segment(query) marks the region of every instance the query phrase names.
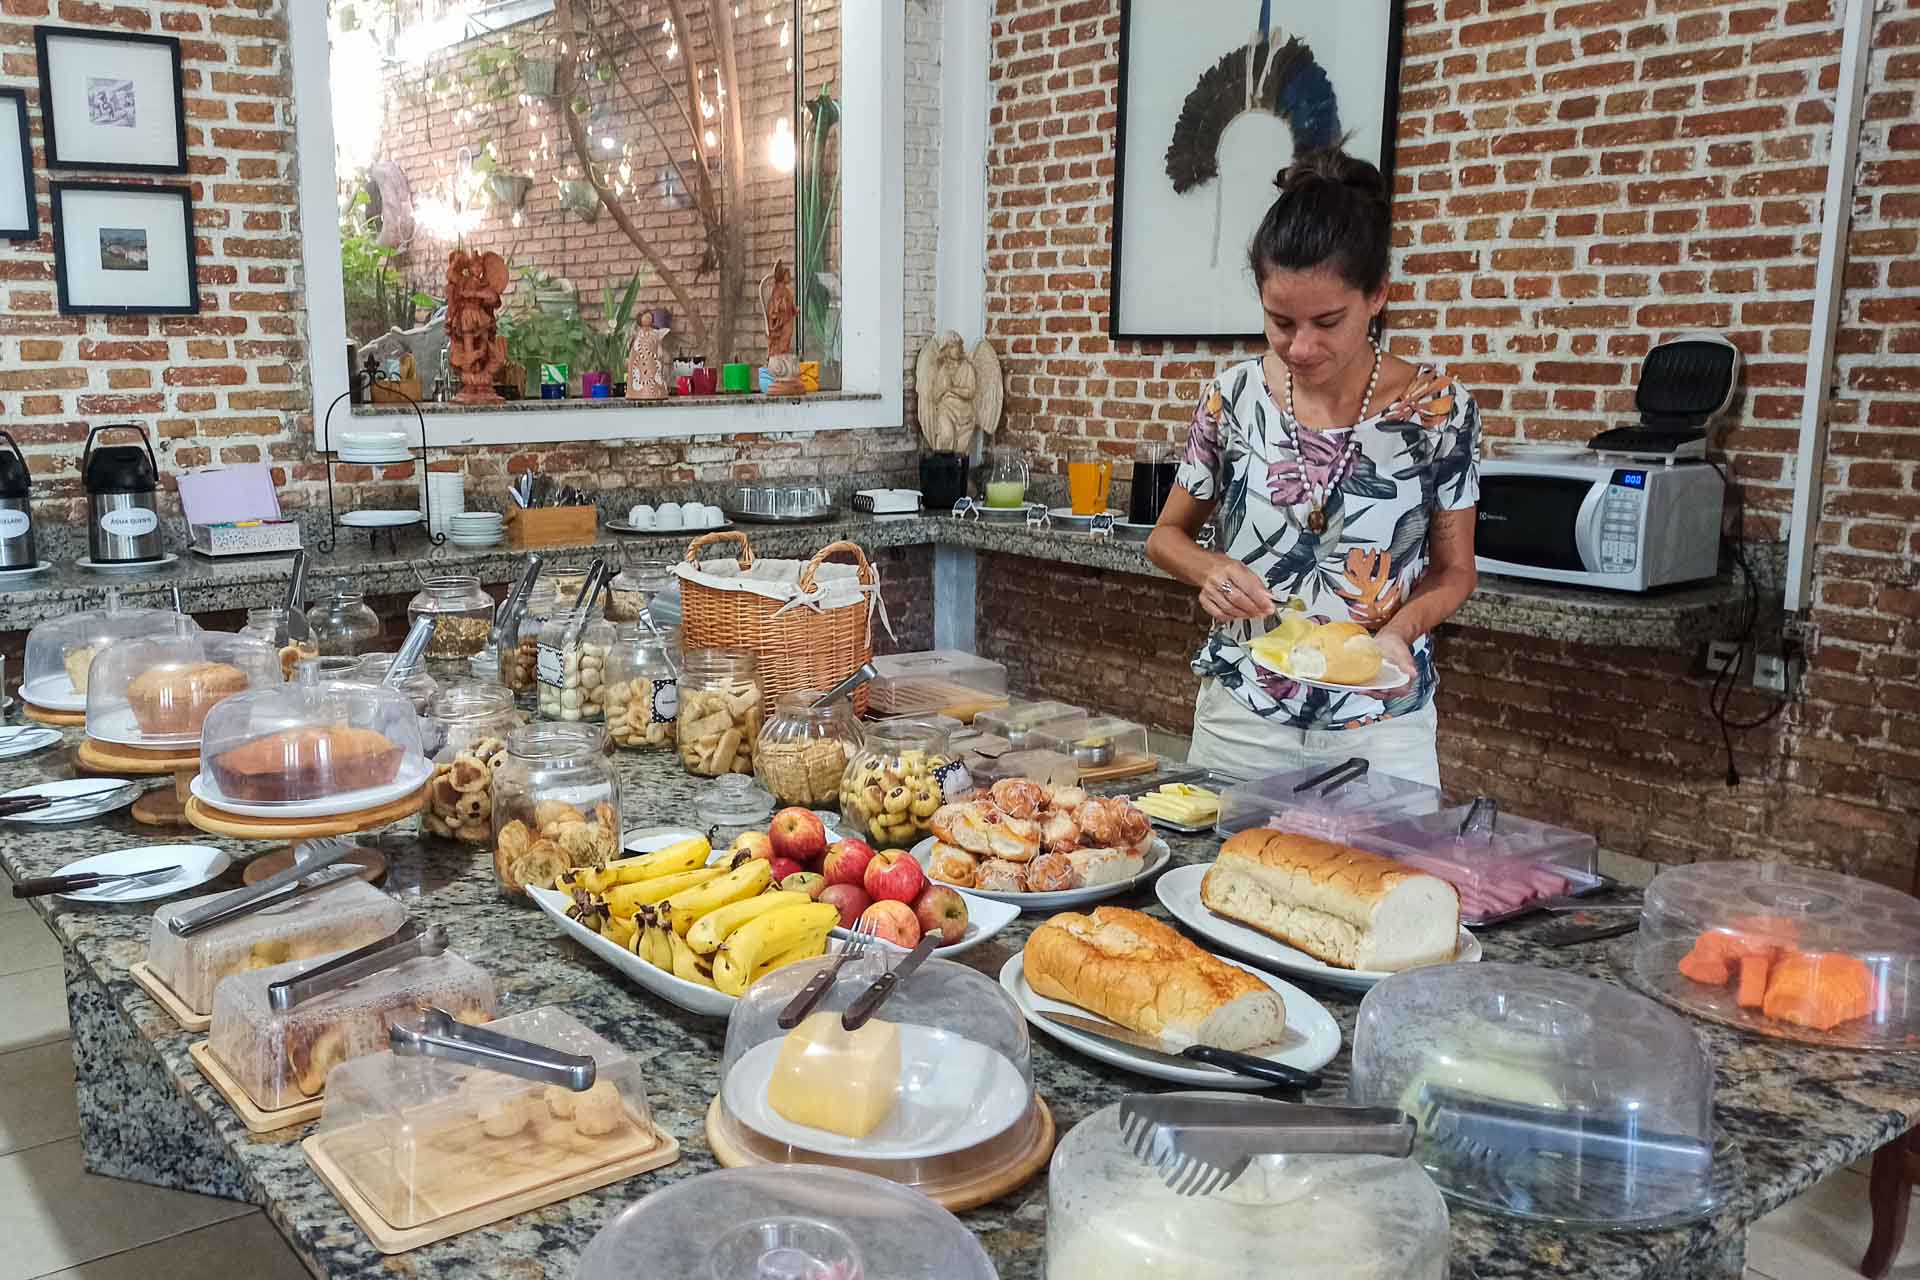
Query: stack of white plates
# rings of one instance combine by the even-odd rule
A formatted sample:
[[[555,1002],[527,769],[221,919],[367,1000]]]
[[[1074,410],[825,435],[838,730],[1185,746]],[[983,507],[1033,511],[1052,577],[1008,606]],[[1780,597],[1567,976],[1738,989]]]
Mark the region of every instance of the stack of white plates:
[[[340,432],[335,440],[337,457],[343,461],[366,463],[408,462],[411,458],[406,432],[401,429],[382,429],[360,428]]]
[[[431,509],[430,531],[436,535],[451,532],[450,519],[465,510],[464,474],[458,471],[450,472],[428,472],[423,503]]]
[[[489,547],[499,543],[504,533],[504,517],[498,513],[488,512],[458,512],[450,516],[448,522],[448,537],[453,544],[464,547]]]

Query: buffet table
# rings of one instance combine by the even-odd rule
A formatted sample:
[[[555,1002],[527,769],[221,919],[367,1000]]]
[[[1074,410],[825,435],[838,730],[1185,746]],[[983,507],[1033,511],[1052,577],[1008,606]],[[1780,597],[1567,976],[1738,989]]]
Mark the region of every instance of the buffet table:
[[[492,973],[501,990],[501,1014],[558,1004],[644,1062],[655,1120],[684,1144],[675,1166],[390,1259],[379,1254],[311,1171],[297,1143],[303,1128],[255,1140],[190,1061],[186,1034],[128,979],[128,968],[144,955],[152,904],[107,909],[38,898],[34,904],[64,947],[82,1132],[90,1168],[102,1173],[250,1201],[262,1206],[316,1275],[331,1277],[571,1277],[583,1247],[615,1211],[656,1187],[715,1167],[701,1124],[717,1085],[725,1024],[683,1012],[644,993],[563,937],[533,907],[501,899],[486,855],[391,834],[382,843],[393,865],[385,885],[424,923],[444,924],[454,948]],[[1574,1235],[1462,1210],[1453,1211],[1453,1276],[1472,1278],[1569,1276],[1592,1280],[1740,1275],[1746,1225],[1903,1131],[1920,1115],[1920,1057],[1822,1051],[1749,1037],[1700,1023],[1717,1065],[1717,1122],[1745,1157],[1747,1185],[1717,1216],[1684,1230]],[[87,853],[177,839],[218,845],[241,857],[263,854],[272,846],[140,829],[123,813],[74,828],[9,828],[0,839],[0,867],[15,878],[44,875]],[[1043,1175],[1012,1195],[961,1216],[983,1241],[1005,1280],[1043,1276],[1047,1194]],[[1121,1092],[1157,1086],[1076,1055],[1034,1034],[1034,1083],[1053,1108],[1061,1133]],[[686,824],[696,786],[672,752],[621,753],[627,826]],[[1534,925],[1485,932],[1487,960],[1530,962],[1611,978],[1617,940],[1555,950],[1537,944]],[[0,764],[0,790],[71,776],[75,730],[63,746]],[[993,975],[1042,916],[1029,916],[964,960]],[[1357,1000],[1333,989],[1313,992],[1335,1014],[1349,1043]],[[1211,860],[1215,839],[1172,838],[1175,864]],[[1320,1101],[1344,1100],[1346,1050],[1328,1067]],[[1164,915],[1148,891],[1117,900]],[[237,864],[220,885],[239,884]]]

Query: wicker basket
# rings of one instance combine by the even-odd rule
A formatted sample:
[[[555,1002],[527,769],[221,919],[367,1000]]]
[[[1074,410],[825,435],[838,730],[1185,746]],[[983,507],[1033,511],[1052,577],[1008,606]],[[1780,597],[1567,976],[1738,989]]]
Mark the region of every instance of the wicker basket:
[[[755,653],[768,716],[778,698],[791,691],[829,689],[854,673],[873,656],[868,598],[822,611],[804,607],[793,608],[748,589],[727,589],[684,578],[681,584],[683,649],[714,648],[743,649]],[[805,565],[798,581],[802,593],[816,590],[816,569],[831,555],[846,552],[857,562],[859,585],[871,591],[878,581],[862,549],[852,542],[836,541],[819,550]],[[685,562],[698,565],[701,550],[720,541],[738,543],[738,562],[743,570],[755,562],[747,537],[739,531],[722,531],[695,538],[686,551]],[[857,716],[866,713],[868,692],[864,686],[852,697]]]

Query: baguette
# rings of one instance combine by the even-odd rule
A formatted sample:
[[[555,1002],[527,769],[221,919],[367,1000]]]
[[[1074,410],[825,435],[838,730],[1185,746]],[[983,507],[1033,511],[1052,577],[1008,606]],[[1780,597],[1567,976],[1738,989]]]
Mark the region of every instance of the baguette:
[[[1196,1043],[1241,1050],[1279,1042],[1285,1029],[1285,1006],[1279,994],[1258,978],[1207,953],[1170,926],[1136,911],[1103,905],[1088,915],[1063,912],[1036,929],[1025,944],[1023,964],[1028,985],[1040,996],[1070,1003],[1180,1049]]]
[[[1459,898],[1452,885],[1437,877],[1410,870],[1388,858],[1294,833],[1260,828],[1243,831],[1228,839],[1201,884],[1201,901],[1210,911],[1279,940],[1336,968],[1392,972],[1428,964],[1451,962],[1456,952],[1459,924]]]

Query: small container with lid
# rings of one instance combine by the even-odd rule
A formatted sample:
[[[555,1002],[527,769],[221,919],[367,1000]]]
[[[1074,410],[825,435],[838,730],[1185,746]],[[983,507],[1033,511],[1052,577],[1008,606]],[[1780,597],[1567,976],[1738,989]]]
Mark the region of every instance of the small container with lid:
[[[402,691],[354,681],[321,681],[313,665],[303,665],[294,683],[254,689],[221,701],[207,715],[202,756],[202,775],[193,785],[210,805],[278,806],[323,804],[328,813],[350,813],[406,798],[425,783],[431,772],[423,752],[419,717]]]
[[[518,727],[508,735],[506,754],[493,764],[491,806],[496,878],[504,894],[521,898],[527,885],[548,886],[573,867],[600,867],[619,856],[622,836],[621,785],[618,771],[606,748],[606,734],[602,725],[582,722],[539,723]]]
[[[1507,814],[1498,814],[1490,831],[1467,827],[1473,809],[1457,805],[1432,814],[1403,819],[1352,834],[1353,846],[1390,857],[1451,882],[1459,893],[1462,924],[1478,925],[1509,918],[1539,899],[1590,890],[1602,883],[1597,868],[1597,842],[1594,836]]]
[[[605,621],[597,602],[556,611],[541,630],[537,653],[538,709],[541,716],[549,720],[599,722],[604,718],[606,663],[616,633],[612,624]]]
[[[282,679],[292,679],[293,669],[301,662],[321,655],[311,635],[295,635],[292,631],[304,629],[305,619],[302,615],[300,628],[292,628],[291,616],[286,608],[277,606],[261,606],[248,608],[246,622],[238,634],[255,637],[274,646],[278,653],[282,671]]]
[[[840,789],[840,812],[852,831],[878,849],[905,849],[925,836],[931,816],[944,804],[972,790],[974,783],[965,765],[953,758],[947,733],[938,726],[908,718],[881,722],[867,726],[863,746],[844,772]]]
[[[1227,787],[1221,794],[1221,807],[1215,830],[1222,836],[1263,825],[1345,844],[1350,836],[1403,818],[1437,813],[1444,800],[1439,789],[1372,770],[1346,770],[1327,779],[1328,772],[1341,768],[1336,762],[1320,761],[1309,764],[1302,760],[1301,767]]]
[[[109,588],[104,608],[57,616],[35,626],[27,637],[20,690],[24,700],[48,711],[79,712],[86,710],[90,665],[101,649],[118,640],[172,634],[182,619],[190,629],[198,629],[191,619],[167,609],[129,607],[122,604],[119,590]]]
[[[730,773],[721,775],[699,789],[695,795],[695,814],[701,826],[710,832],[715,848],[729,848],[736,837],[747,830],[764,830],[774,807],[773,796],[746,774]]]
[[[1083,772],[1094,773],[1102,770],[1141,767],[1152,760],[1145,727],[1115,716],[1089,715],[1085,717],[1051,721],[1029,731],[1023,745],[1030,750],[1050,751],[1067,757]]]
[[[1920,900],[1890,887],[1831,871],[1783,863],[1727,862],[1694,864],[1661,872],[1645,891],[1640,927],[1634,938],[1633,979],[1637,985],[1702,1018],[1767,1036],[1838,1048],[1911,1049],[1920,1030]]]
[[[1007,707],[1006,672],[1004,665],[957,650],[934,650],[922,652],[877,656],[872,660],[877,674],[869,685],[869,712],[876,717],[945,715],[970,724],[978,713]]]
[[[495,604],[476,575],[456,574],[429,578],[408,604],[409,625],[420,616],[433,615],[439,619],[425,655],[430,659],[470,658],[482,650],[489,641]]]
[[[618,623],[638,622],[642,614],[648,611],[653,600],[674,582],[672,571],[675,562],[662,560],[637,560],[628,562],[610,581],[606,601],[606,613],[609,620]]]
[[[780,806],[799,806],[813,809],[838,807],[841,781],[848,764],[860,752],[864,739],[849,700],[841,698],[824,707],[815,706],[823,692],[810,690],[783,694],[760,734],[754,753],[756,776]]]
[[[357,657],[380,649],[382,626],[378,616],[365,602],[364,593],[353,586],[350,579],[341,578],[330,593],[308,610],[307,619],[312,638],[321,656]]]
[[[509,690],[497,684],[462,680],[435,694],[428,711],[433,776],[422,824],[427,833],[478,847],[489,847],[492,842],[491,807],[493,772],[504,755],[508,736],[524,722]]]
[[[527,710],[536,709],[538,701],[538,651],[540,634],[556,608],[555,584],[551,576],[541,576],[535,580],[528,593],[525,608],[513,635],[502,636],[497,654],[501,683],[513,691],[517,704]]]
[[[967,757],[967,765],[974,782],[980,787],[988,787],[1001,779],[1024,778],[1056,789],[1077,786],[1081,770],[1071,757],[1054,750],[1029,749],[1019,751],[1008,751],[992,757]]]
[[[418,666],[399,685],[419,714],[425,715],[440,685],[422,666]],[[393,651],[367,653],[358,658],[354,678],[365,683],[382,684],[398,655]]]
[[[755,654],[741,650],[707,649],[688,652],[683,659],[679,685],[677,737],[682,762],[691,774],[712,777],[727,773],[752,773],[753,751],[763,722],[762,693]]]
[[[201,743],[203,727],[217,704],[244,692],[280,687],[280,664],[270,644],[251,637],[201,631],[190,620],[176,616],[168,633],[113,642],[99,651],[90,665],[86,703],[86,735],[99,742],[157,749],[191,747]]]
[[[616,747],[644,750],[670,749],[675,745],[678,702],[677,640],[673,635],[657,635],[640,622],[619,624],[605,665],[604,713],[610,739]]]
[[[1066,720],[1084,720],[1089,715],[1084,709],[1074,705],[1050,700],[1024,702],[1016,701],[1003,708],[979,712],[973,724],[981,733],[1004,738],[1014,750],[1027,746],[1028,733],[1051,722]]]
[[[1371,988],[1362,1002],[1354,1029],[1351,1103],[1399,1108],[1419,1124],[1414,1156],[1454,1204],[1565,1227],[1654,1228],[1678,1225],[1714,1211],[1744,1179],[1737,1149],[1716,1143],[1712,1122],[1714,1074],[1703,1043],[1685,1017],[1610,982],[1530,965],[1434,965],[1395,974]]]

